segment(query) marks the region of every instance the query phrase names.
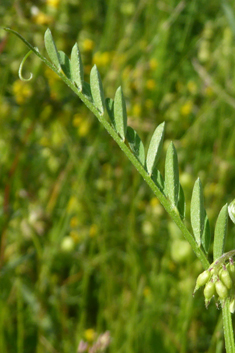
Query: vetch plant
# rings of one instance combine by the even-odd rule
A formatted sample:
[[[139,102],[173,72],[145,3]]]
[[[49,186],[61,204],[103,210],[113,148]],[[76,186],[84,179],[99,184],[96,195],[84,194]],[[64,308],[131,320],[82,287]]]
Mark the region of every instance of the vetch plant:
[[[179,179],[178,159],[175,145],[171,142],[167,150],[165,164],[165,176],[163,177],[157,166],[160,158],[164,140],[165,126],[164,122],[157,127],[152,136],[147,152],[137,132],[127,124],[127,115],[125,99],[121,87],[117,89],[114,99],[105,97],[101,79],[96,64],[92,69],[90,75],[90,84],[84,81],[83,67],[79,49],[76,43],[72,49],[70,60],[63,51],[58,51],[50,30],[45,31],[45,45],[50,61],[28,42],[18,33],[5,27],[5,30],[16,35],[52,70],[69,86],[95,115],[144,179],[169,215],[179,228],[205,269],[198,277],[194,293],[204,285],[204,294],[206,307],[214,297],[218,309],[222,309],[226,353],[235,353],[235,347],[231,315],[235,310],[235,266],[234,262],[235,250],[224,253],[224,248],[227,232],[228,215],[235,224],[235,200],[229,205],[224,205],[219,214],[215,226],[213,250],[213,264],[208,263],[208,254],[211,238],[210,226],[204,205],[202,184],[199,177],[196,181],[192,192],[191,207],[191,222],[193,235],[187,228],[184,222],[186,206],[184,192]],[[19,72],[22,79],[22,66],[29,53],[28,53],[22,62]]]

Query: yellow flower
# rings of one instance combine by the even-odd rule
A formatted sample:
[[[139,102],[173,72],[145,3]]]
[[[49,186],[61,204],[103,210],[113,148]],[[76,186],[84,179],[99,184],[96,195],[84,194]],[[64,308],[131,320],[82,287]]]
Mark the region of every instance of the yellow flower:
[[[149,90],[154,90],[156,86],[156,83],[154,79],[148,79],[146,82],[146,88]]]
[[[151,58],[149,62],[149,66],[152,71],[153,71],[158,67],[158,63],[156,59],[155,58]]]
[[[90,129],[90,123],[86,120],[85,120],[81,122],[80,127],[79,125],[77,132],[78,130],[78,135],[82,137],[86,136],[88,133]]]
[[[39,11],[38,13],[33,16],[33,20],[36,24],[43,25],[47,25],[52,23],[53,21],[53,17],[49,16],[44,13]]]
[[[193,106],[193,105],[192,101],[190,101],[186,102],[181,108],[180,111],[183,116],[187,116],[188,115],[192,112]]]
[[[153,197],[150,201],[150,203],[151,207],[155,207],[155,206],[159,205],[159,202],[157,198],[155,197]]]
[[[78,243],[81,242],[81,236],[79,232],[77,231],[72,230],[69,235],[70,238],[71,236],[71,240],[72,238],[74,243]]]
[[[90,342],[94,341],[95,337],[96,337],[96,333],[94,329],[90,328],[91,329],[87,329],[84,334],[85,338],[88,342]]]
[[[73,117],[73,126],[75,127],[79,127],[79,126],[84,119],[82,115],[80,114],[75,114]]]
[[[149,286],[146,286],[143,291],[144,298],[145,297],[147,298],[151,296],[151,290]]]
[[[21,81],[22,80],[16,80],[13,84],[13,93],[15,96],[16,100],[18,104],[22,104],[32,95],[32,91],[31,86],[29,83]]]
[[[61,0],[46,0],[47,5],[52,6],[50,7],[58,8],[60,1]]]
[[[82,44],[82,47],[84,51],[92,51],[94,47],[95,44],[94,41],[88,38],[84,39],[84,40]]]
[[[93,57],[93,64],[96,64],[97,66],[101,66],[105,67],[106,66],[110,63],[111,59],[111,53],[109,52],[104,52],[102,53],[98,51],[98,52],[95,53]]]
[[[134,105],[132,110],[133,116],[137,116],[138,118],[140,116],[142,112],[142,108],[140,104],[138,103],[134,104]]]
[[[190,93],[195,94],[197,93],[197,87],[194,81],[190,81],[187,83],[187,87]]]
[[[73,228],[77,227],[79,223],[79,221],[77,217],[78,216],[73,216],[70,221],[70,227]]]
[[[94,237],[97,235],[98,231],[98,226],[96,224],[92,224],[89,231],[89,236],[93,238]]]

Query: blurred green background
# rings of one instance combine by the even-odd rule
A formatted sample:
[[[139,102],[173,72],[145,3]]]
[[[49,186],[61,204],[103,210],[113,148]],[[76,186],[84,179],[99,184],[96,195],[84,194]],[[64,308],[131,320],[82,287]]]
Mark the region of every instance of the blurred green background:
[[[32,55],[26,61],[23,72],[26,78],[31,71],[35,76],[28,82],[19,81],[18,68],[28,48],[18,39],[0,29],[0,154],[1,174],[0,178],[1,240],[0,263],[0,353],[76,353],[80,341],[84,340],[91,346],[100,334],[110,331],[111,341],[107,353],[224,352],[221,313],[212,302],[205,311],[203,296],[199,292],[192,298],[195,281],[202,268],[189,246],[144,182],[96,119],[71,91],[48,68]],[[43,36],[47,27],[51,29],[58,48],[68,54],[76,41],[81,51],[87,82],[91,66],[96,63],[100,71],[107,97],[113,97],[116,89],[121,83],[126,98],[129,125],[136,129],[147,146],[155,126],[163,121],[167,121],[165,151],[171,139],[177,147],[180,170],[180,178],[187,200],[187,224],[190,230],[189,213],[192,188],[197,176],[201,178],[204,189],[205,203],[213,231],[216,218],[222,206],[235,198],[235,113],[235,7],[233,1],[119,0],[64,0],[12,1],[2,0],[0,4],[0,23],[19,32],[30,42],[44,52]],[[226,251],[235,248],[235,229],[230,221]],[[164,173],[164,157],[160,162],[160,168]]]

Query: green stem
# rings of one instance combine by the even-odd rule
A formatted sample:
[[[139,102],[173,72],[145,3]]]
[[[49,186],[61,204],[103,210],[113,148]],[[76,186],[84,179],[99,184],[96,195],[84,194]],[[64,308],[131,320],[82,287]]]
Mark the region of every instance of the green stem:
[[[235,353],[234,335],[233,332],[232,321],[231,314],[229,308],[230,301],[228,298],[225,302],[224,306],[222,309],[223,323],[224,333],[225,343],[226,353]]]
[[[144,179],[170,216],[179,228],[185,238],[191,246],[193,250],[205,269],[209,268],[209,263],[204,253],[201,248],[199,248],[192,234],[188,230],[179,216],[178,212],[175,207],[173,207],[169,200],[165,197],[146,171],[127,146],[122,140],[106,119],[97,109],[91,101],[73,85],[73,84],[62,72],[57,70],[54,65],[41,55],[37,49],[36,49],[29,43],[18,33],[5,27],[5,30],[13,33],[19,37],[30,49],[68,85],[75,93],[93,113],[119,146]],[[225,340],[226,350],[227,353],[235,353],[235,351],[231,315],[229,309],[229,300],[226,300],[223,310],[223,320]]]

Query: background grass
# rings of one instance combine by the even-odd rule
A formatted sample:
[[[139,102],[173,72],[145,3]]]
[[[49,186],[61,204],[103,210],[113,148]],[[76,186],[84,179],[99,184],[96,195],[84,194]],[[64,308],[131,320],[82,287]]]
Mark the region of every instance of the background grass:
[[[28,58],[24,68],[25,78],[33,71],[34,77],[29,83],[18,80],[18,67],[28,49],[16,38],[0,29],[0,122],[1,126],[0,145],[1,175],[0,179],[1,231],[0,274],[0,352],[5,353],[57,353],[75,353],[81,339],[91,342],[100,334],[108,330],[112,338],[109,352],[121,353],[166,352],[224,352],[221,316],[213,302],[206,311],[201,293],[192,296],[195,281],[202,268],[189,247],[141,178],[88,110],[68,88],[34,56]],[[173,139],[179,155],[180,179],[185,191],[187,203],[187,224],[190,229],[189,215],[192,187],[198,175],[202,179],[206,206],[213,231],[216,218],[222,206],[234,199],[235,161],[235,138],[234,119],[235,97],[235,9],[232,1],[214,1],[96,0],[54,0],[21,2],[2,0],[0,6],[0,26],[8,26],[18,31],[43,52],[43,35],[47,27],[51,28],[58,48],[68,54],[76,40],[81,50],[87,81],[92,64],[96,63],[101,73],[106,95],[111,98],[121,83],[127,102],[129,125],[135,128],[147,145],[155,127],[163,121],[167,122],[165,149]],[[226,251],[235,248],[235,230],[230,221]],[[160,164],[163,172],[164,161],[162,157]]]

